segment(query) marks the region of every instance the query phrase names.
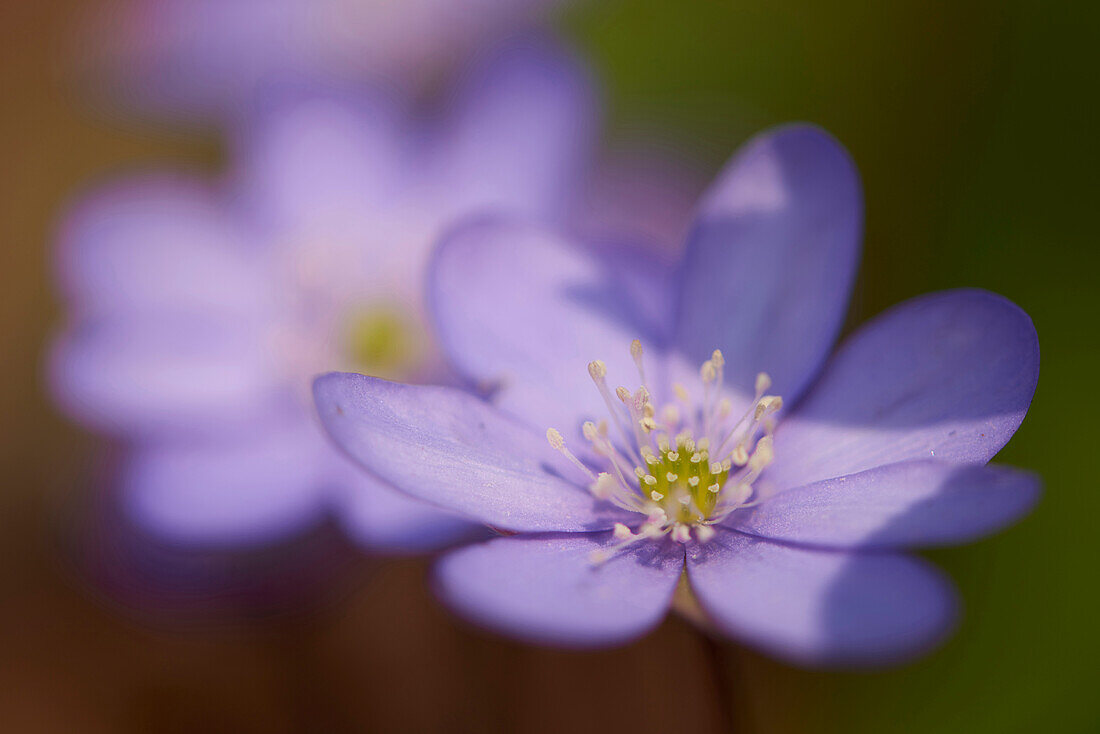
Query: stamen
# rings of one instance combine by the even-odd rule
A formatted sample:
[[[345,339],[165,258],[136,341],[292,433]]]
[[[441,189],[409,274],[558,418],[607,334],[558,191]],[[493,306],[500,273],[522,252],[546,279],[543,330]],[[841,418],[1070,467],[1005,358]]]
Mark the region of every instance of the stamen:
[[[596,475],[575,456],[564,444],[564,440],[561,433],[553,428],[549,428],[546,433],[546,437],[552,448],[560,452],[591,479],[594,482],[598,481]]]
[[[639,460],[631,445],[631,439],[623,427],[610,395],[606,382],[606,364],[600,360],[594,360],[588,364],[589,374],[595,383],[616,426],[623,440],[628,453],[636,464]]]

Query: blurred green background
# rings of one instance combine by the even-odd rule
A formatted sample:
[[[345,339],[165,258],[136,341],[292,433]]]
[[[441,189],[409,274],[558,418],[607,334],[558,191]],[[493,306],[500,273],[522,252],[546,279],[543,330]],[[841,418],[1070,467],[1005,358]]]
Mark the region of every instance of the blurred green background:
[[[1007,533],[973,546],[932,554],[958,581],[967,614],[956,637],[939,653],[906,669],[882,674],[825,674],[786,670],[754,660],[750,672],[768,676],[773,700],[753,705],[795,709],[789,720],[795,729],[855,732],[1082,732],[1100,729],[1095,693],[1100,642],[1096,523],[1098,513],[1095,376],[1100,368],[1096,217],[1099,187],[1096,36],[1083,4],[1020,2],[774,2],[639,0],[590,4],[570,17],[568,30],[597,61],[609,88],[615,134],[628,135],[640,120],[713,170],[748,134],[772,123],[802,119],[822,124],[848,146],[862,171],[866,193],[867,227],[861,279],[850,322],[857,323],[898,301],[922,292],[970,284],[1005,294],[1031,313],[1040,337],[1042,364],[1039,387],[1026,422],[997,460],[1034,469],[1045,477],[1046,496],[1035,514]]]
[[[76,186],[103,171],[141,161],[210,167],[218,160],[215,139],[138,125],[123,129],[96,118],[74,100],[67,46],[78,1],[6,4],[0,15],[0,77],[6,94],[0,128],[2,318],[0,442],[4,488],[0,503],[0,727],[5,731],[394,731],[423,729],[557,731],[719,731],[732,721],[741,732],[1086,732],[1100,726],[1094,692],[1100,643],[1094,522],[1098,512],[1095,390],[1088,380],[1100,371],[1094,276],[1099,264],[1093,231],[1098,201],[1095,30],[1085,3],[901,2],[735,2],[731,0],[590,0],[568,10],[560,26],[596,66],[609,102],[609,144],[653,138],[709,175],[751,134],[774,122],[813,120],[848,145],[864,176],[867,210],[865,253],[850,326],[914,294],[953,286],[981,286],[1007,295],[1033,315],[1042,345],[1042,375],[1032,412],[999,460],[1036,470],[1046,478],[1046,496],[1033,516],[993,540],[932,555],[957,580],[967,610],[959,632],[942,650],[911,666],[879,674],[797,671],[733,646],[709,646],[677,619],[625,650],[583,655],[533,650],[455,626],[421,590],[422,561],[401,562],[372,575],[353,561],[347,598],[323,608],[241,628],[170,630],[142,627],[90,595],[60,540],[91,450],[87,440],[53,413],[37,387],[43,340],[60,315],[48,281],[48,243],[58,205]]]

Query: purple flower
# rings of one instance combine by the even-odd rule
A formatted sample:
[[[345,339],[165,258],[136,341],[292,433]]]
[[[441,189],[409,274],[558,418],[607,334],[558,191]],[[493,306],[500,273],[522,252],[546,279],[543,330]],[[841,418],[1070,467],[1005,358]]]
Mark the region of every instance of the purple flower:
[[[918,297],[874,318],[828,356],[845,313],[861,240],[862,198],[856,169],[841,145],[817,128],[794,124],[763,134],[738,154],[705,196],[679,267],[654,265],[641,255],[595,257],[538,228],[501,219],[473,221],[445,237],[434,256],[429,283],[435,326],[452,361],[468,379],[497,387],[491,404],[451,387],[415,387],[357,375],[330,374],[315,381],[315,398],[328,431],[348,454],[400,489],[509,534],[448,553],[434,569],[438,593],[458,613],[476,622],[534,642],[575,646],[614,644],[636,637],[660,622],[686,569],[686,585],[714,625],[730,635],[778,656],[804,664],[879,664],[916,654],[945,636],[956,610],[949,583],[907,549],[964,542],[997,530],[1025,513],[1037,499],[1038,479],[1015,470],[984,465],[1009,440],[1027,411],[1038,377],[1038,342],[1028,315],[1002,297],[971,289]]]
[[[252,94],[271,80],[291,78],[320,84],[368,79],[405,86],[452,62],[484,43],[486,39],[532,23],[555,2],[551,0],[405,0],[384,3],[376,0],[129,0],[114,12],[88,19],[82,66],[92,68],[118,101],[178,115],[222,116],[235,113],[250,102]]]
[[[595,128],[595,103],[584,72],[555,48],[533,40],[508,47],[465,77],[441,120],[414,118],[392,98],[287,91],[270,99],[235,141],[230,177],[218,185],[180,175],[140,176],[94,190],[71,210],[62,224],[57,264],[70,322],[53,347],[50,366],[52,391],[63,408],[83,423],[121,438],[133,450],[122,479],[127,510],[149,531],[183,544],[234,545],[272,541],[312,524],[326,511],[335,511],[352,536],[368,547],[395,550],[429,549],[468,535],[474,526],[451,513],[433,510],[362,474],[326,442],[317,424],[308,385],[315,374],[337,366],[407,379],[446,378],[423,320],[421,280],[432,242],[451,218],[486,207],[549,220],[561,218],[587,160]]]

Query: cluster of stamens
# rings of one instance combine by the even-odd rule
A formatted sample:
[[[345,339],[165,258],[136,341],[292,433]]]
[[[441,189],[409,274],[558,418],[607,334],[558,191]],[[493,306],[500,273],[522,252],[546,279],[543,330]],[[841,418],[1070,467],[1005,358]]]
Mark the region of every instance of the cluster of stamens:
[[[687,390],[680,384],[673,385],[675,400],[657,410],[647,386],[640,341],[633,340],[630,349],[641,383],[635,392],[621,386],[611,392],[606,381],[607,365],[598,360],[589,363],[588,371],[603,398],[615,430],[614,439],[607,420],[585,423],[581,431],[595,453],[606,461],[608,471],[594,472],[568,449],[560,432],[552,428],[546,432],[550,445],[567,457],[588,479],[588,488],[595,497],[645,517],[635,531],[621,522],[614,526],[615,545],[592,554],[592,563],[602,563],[624,547],[640,540],[667,536],[684,544],[694,537],[704,543],[715,535],[714,525],[738,509],[751,506],[761,499],[753,484],[772,460],[773,415],[783,406],[781,397],[766,394],[772,383],[766,372],[756,376],[754,398],[746,411],[738,417],[732,415],[732,400],[722,395],[725,360],[717,349],[699,370],[703,391],[701,403],[693,403]]]

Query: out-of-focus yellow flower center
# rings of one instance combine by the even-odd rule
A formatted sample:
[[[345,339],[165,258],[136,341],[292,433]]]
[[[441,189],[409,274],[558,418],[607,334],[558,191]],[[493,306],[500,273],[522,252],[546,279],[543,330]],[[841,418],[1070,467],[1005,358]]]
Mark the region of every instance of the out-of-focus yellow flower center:
[[[377,304],[354,309],[346,317],[344,331],[344,355],[351,369],[362,373],[389,379],[401,378],[417,367],[424,355],[424,343],[419,325],[397,306]]]

